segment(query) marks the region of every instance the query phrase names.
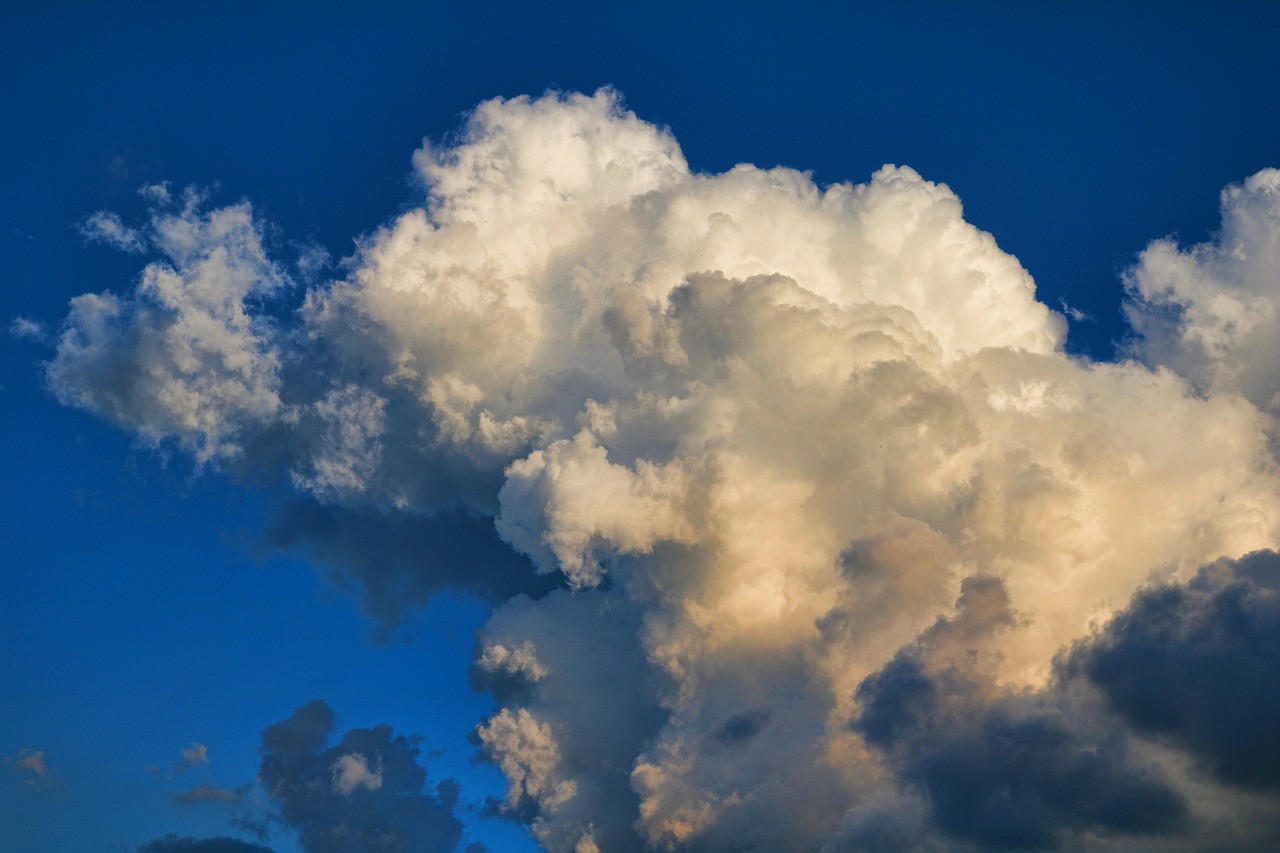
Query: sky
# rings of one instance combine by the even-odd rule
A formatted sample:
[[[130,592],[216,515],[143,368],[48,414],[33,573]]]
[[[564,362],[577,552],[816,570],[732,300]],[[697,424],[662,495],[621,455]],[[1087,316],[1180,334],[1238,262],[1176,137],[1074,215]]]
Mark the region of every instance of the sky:
[[[1280,66],[1274,58],[1280,11],[1268,4],[621,4],[275,4],[43,3],[0,11],[0,471],[0,845],[11,850],[280,853],[374,850],[488,851],[1265,850],[1280,845],[1280,461]]]

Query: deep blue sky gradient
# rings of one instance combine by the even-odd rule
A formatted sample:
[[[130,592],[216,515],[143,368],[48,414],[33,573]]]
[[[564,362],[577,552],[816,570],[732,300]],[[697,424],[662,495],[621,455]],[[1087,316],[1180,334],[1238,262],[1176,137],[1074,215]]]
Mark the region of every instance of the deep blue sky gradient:
[[[36,4],[0,12],[0,320],[28,317],[54,331],[76,293],[129,289],[144,261],[83,242],[77,224],[101,208],[135,220],[144,208],[136,187],[158,181],[216,187],[215,201],[251,198],[283,257],[312,241],[340,259],[358,238],[421,196],[408,179],[410,154],[425,138],[444,139],[467,109],[484,98],[615,85],[640,118],[670,126],[694,169],[715,173],[740,162],[808,169],[819,182],[864,181],[885,162],[907,164],[959,193],[969,218],[1022,261],[1053,308],[1063,300],[1093,318],[1071,325],[1071,350],[1109,359],[1121,335],[1119,272],[1149,240],[1172,233],[1198,242],[1216,225],[1219,189],[1280,160],[1280,4],[804,3],[707,4],[387,4],[216,3]],[[262,555],[255,542],[273,495],[192,471],[189,461],[146,450],[91,416],[59,406],[45,388],[41,371],[50,347],[5,334],[0,343],[0,640],[0,847],[16,850],[128,850],[167,832],[198,836],[234,833],[225,808],[172,804],[169,794],[205,782],[231,787],[253,780],[259,731],[313,698],[324,697],[349,726],[383,723],[425,736],[433,776],[458,776],[472,801],[502,792],[497,771],[474,763],[466,734],[491,705],[467,686],[466,669],[483,606],[446,598],[418,613],[388,642],[379,642],[354,603],[298,558]],[[45,790],[28,790],[10,764],[26,748],[43,750],[57,777]],[[470,830],[498,850],[533,849],[513,829],[471,816]],[[145,768],[170,767],[194,740],[208,745],[211,764],[168,779]]]

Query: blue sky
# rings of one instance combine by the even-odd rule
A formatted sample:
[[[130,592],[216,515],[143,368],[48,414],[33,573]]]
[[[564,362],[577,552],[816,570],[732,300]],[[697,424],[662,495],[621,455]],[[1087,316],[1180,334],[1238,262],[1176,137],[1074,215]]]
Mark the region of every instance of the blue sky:
[[[806,170],[816,184],[864,183],[885,163],[906,165],[959,195],[967,222],[988,233],[1034,277],[1040,302],[1072,317],[1064,351],[1109,362],[1126,334],[1121,277],[1151,240],[1174,234],[1184,246],[1209,240],[1220,225],[1219,191],[1280,162],[1280,67],[1274,57],[1280,10],[1266,4],[835,4],[564,4],[531,10],[516,4],[381,4],[359,11],[340,4],[45,4],[0,12],[0,155],[5,165],[0,204],[0,320],[33,323],[0,339],[0,432],[3,436],[0,530],[0,673],[6,689],[0,708],[0,846],[16,850],[131,850],[165,835],[254,839],[231,821],[272,807],[259,791],[239,803],[182,804],[173,796],[205,784],[231,791],[257,778],[261,732],[319,697],[340,717],[335,733],[387,723],[398,734],[418,734],[430,778],[460,781],[466,837],[503,852],[537,849],[514,822],[480,815],[485,797],[503,798],[503,776],[467,736],[508,699],[473,689],[467,672],[493,602],[458,590],[408,604],[401,624],[388,628],[315,551],[271,549],[262,535],[275,511],[305,497],[277,471],[258,481],[194,462],[177,441],[151,447],[102,417],[58,403],[44,374],[73,296],[95,292],[128,293],[148,259],[85,238],[83,223],[102,209],[135,224],[148,216],[142,185],[207,188],[209,210],[249,198],[274,256],[292,260],[304,246],[322,247],[334,261],[320,279],[339,277],[358,240],[423,201],[410,159],[426,139],[449,145],[471,109],[486,99],[615,88],[641,120],[670,129],[692,171],[716,176],[741,162]],[[278,824],[265,842],[278,852],[303,850],[287,827]],[[302,283],[268,309],[285,317],[302,298]],[[176,770],[193,743],[207,747],[208,762]],[[45,773],[13,768],[33,749],[44,754]]]

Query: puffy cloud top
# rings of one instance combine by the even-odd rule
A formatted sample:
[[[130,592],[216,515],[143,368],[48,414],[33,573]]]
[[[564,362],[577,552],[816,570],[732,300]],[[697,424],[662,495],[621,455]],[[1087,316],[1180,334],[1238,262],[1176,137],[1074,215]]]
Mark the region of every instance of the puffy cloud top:
[[[1037,300],[1030,274],[965,219],[957,196],[906,167],[884,166],[866,184],[818,187],[805,172],[739,166],[721,175],[691,172],[671,134],[628,113],[612,90],[484,102],[449,144],[428,143],[413,158],[426,198],[359,242],[342,278],[313,287],[295,312],[271,301],[285,279],[246,203],[208,211],[196,197],[166,200],[141,230],[99,213],[87,227],[96,239],[160,252],[130,295],[85,295],[74,302],[48,375],[59,397],[235,473],[275,471],[307,496],[272,522],[272,542],[308,545],[384,616],[449,584],[477,590],[501,603],[481,635],[475,678],[500,701],[475,738],[509,780],[500,810],[526,823],[548,850],[832,850],[954,843],[1038,846],[1183,833],[1194,810],[1157,744],[1215,759],[1224,745],[1200,738],[1201,709],[1159,729],[1121,711],[1086,730],[1066,699],[1022,696],[1054,689],[1054,656],[1122,607],[1143,584],[1188,578],[1203,564],[1280,544],[1280,482],[1274,457],[1276,172],[1266,171],[1225,192],[1223,235],[1190,253],[1153,243],[1128,279],[1140,362],[1095,363],[1063,353],[1064,320]],[[307,708],[263,739],[284,800],[310,809],[304,776],[331,798],[384,797],[394,788],[390,735],[364,734],[389,752],[325,743],[332,721]],[[1189,603],[1150,608],[1194,621],[1203,604],[1190,585]],[[1099,672],[1089,688],[1123,708],[1125,692]],[[912,721],[942,713],[936,737],[916,736]],[[1220,762],[1203,786],[1235,781]]]
[[[1200,390],[1238,392],[1274,414],[1280,412],[1280,228],[1280,169],[1265,169],[1223,190],[1221,196],[1222,227],[1212,240],[1183,250],[1172,237],[1152,242],[1125,278],[1131,298],[1125,310],[1138,336],[1131,347],[1145,362],[1166,365],[1191,379]]]

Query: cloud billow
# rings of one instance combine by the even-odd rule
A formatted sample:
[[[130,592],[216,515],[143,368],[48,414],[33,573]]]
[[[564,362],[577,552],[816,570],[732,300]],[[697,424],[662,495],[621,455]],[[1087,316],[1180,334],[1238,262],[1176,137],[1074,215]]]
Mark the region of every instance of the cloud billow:
[[[1187,377],[1201,390],[1239,393],[1273,414],[1280,414],[1280,291],[1277,287],[1277,269],[1280,265],[1280,239],[1275,224],[1280,217],[1280,169],[1268,168],[1222,190],[1220,201],[1222,228],[1211,240],[1183,250],[1172,237],[1156,241],[1140,254],[1138,262],[1126,273],[1125,282],[1129,298],[1124,310],[1135,332],[1129,350],[1148,363],[1166,365]]]
[[[1260,550],[1236,561],[1222,560],[1204,567],[1186,585],[1169,585],[1143,590],[1103,631],[1074,650],[1070,666],[1101,688],[1118,714],[1136,731],[1169,739],[1201,759],[1215,776],[1228,784],[1264,791],[1280,790],[1280,656],[1280,553]]]
[[[884,751],[901,780],[926,792],[934,824],[946,835],[992,850],[1058,849],[1066,840],[1088,831],[1098,837],[1145,835],[1166,836],[1183,827],[1189,810],[1182,796],[1155,768],[1133,763],[1123,729],[1098,716],[1060,683],[1039,691],[1001,689],[980,654],[988,636],[1015,623],[1001,584],[993,578],[967,579],[954,617],[944,617],[858,687],[861,710],[852,725],[872,746]],[[984,591],[997,605],[987,614],[973,612]]]
[[[328,745],[337,717],[321,699],[298,707],[290,717],[263,730],[259,784],[278,805],[283,823],[296,831],[303,849],[311,853],[438,851],[442,853],[459,849],[463,834],[462,822],[455,814],[458,794],[457,783],[448,779],[430,787],[425,770],[418,763],[419,750],[416,739],[393,735],[389,726],[348,730],[335,745]]]
[[[448,145],[425,144],[413,160],[425,197],[359,243],[341,278],[311,286],[294,309],[282,295],[296,289],[247,202],[220,209],[156,192],[156,213],[139,229],[100,213],[86,227],[96,240],[157,253],[132,293],[78,296],[63,327],[48,377],[59,397],[230,475],[286,479],[301,495],[267,526],[269,545],[303,549],[361,591],[367,610],[384,623],[443,588],[471,589],[497,605],[478,643],[476,678],[500,703],[474,736],[509,781],[503,808],[550,850],[804,850],[964,843],[1002,849],[1193,838],[1206,819],[1185,786],[1208,786],[1221,813],[1244,814],[1243,798],[1270,785],[1269,764],[1245,765],[1193,694],[1175,719],[1142,716],[1159,688],[1124,676],[1157,617],[1186,626],[1168,637],[1196,672],[1213,669],[1193,646],[1269,673],[1269,651],[1247,639],[1270,622],[1260,580],[1228,619],[1232,585],[1209,591],[1198,567],[1280,544],[1280,494],[1268,344],[1280,330],[1274,310],[1240,320],[1231,304],[1265,306],[1280,227],[1269,170],[1226,192],[1222,235],[1188,252],[1154,243],[1127,276],[1136,360],[1093,362],[1064,352],[1065,320],[1037,300],[1031,274],[965,218],[956,194],[905,166],[884,166],[865,184],[816,185],[807,173],[742,165],[718,175],[691,171],[671,133],[626,111],[614,91],[485,101]],[[375,796],[376,760],[342,770],[355,796]],[[1181,591],[1165,599],[1129,598],[1152,583]],[[1239,702],[1263,709],[1270,694],[1239,688]],[[1054,665],[1078,641],[1072,678]],[[1188,754],[1205,773],[1173,767]]]

